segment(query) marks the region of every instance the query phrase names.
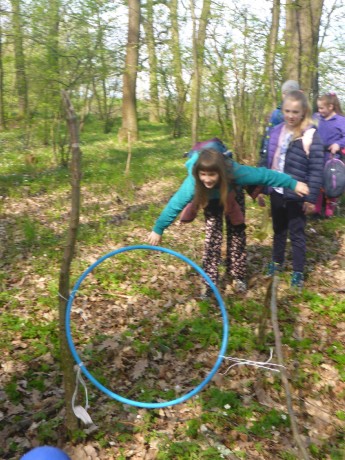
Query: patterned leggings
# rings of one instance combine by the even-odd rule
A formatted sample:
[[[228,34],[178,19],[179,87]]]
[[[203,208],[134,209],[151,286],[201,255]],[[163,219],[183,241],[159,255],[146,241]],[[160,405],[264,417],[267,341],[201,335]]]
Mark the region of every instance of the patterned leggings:
[[[208,275],[215,284],[218,282],[219,272],[218,268],[221,260],[221,252],[223,237],[223,210],[218,200],[211,200],[209,204],[205,209],[205,239],[203,259],[203,268]],[[226,241],[227,245],[226,256],[226,273],[237,279],[245,280],[247,273],[246,261],[247,261],[245,224],[236,226],[232,225],[229,219],[225,216],[226,229],[227,233]],[[243,213],[245,209],[244,196],[243,190],[239,190],[236,195],[236,199],[240,206]]]

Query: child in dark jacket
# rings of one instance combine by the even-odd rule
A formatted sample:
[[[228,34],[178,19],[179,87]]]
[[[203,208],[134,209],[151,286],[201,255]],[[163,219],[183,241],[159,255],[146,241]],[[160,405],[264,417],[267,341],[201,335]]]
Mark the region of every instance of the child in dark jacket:
[[[288,175],[266,169],[241,165],[212,149],[206,149],[199,152],[195,152],[186,164],[188,175],[177,192],[173,196],[157,220],[147,240],[149,244],[156,245],[160,244],[164,230],[170,225],[181,211],[193,200],[195,207],[204,209],[206,223],[205,236],[205,246],[203,258],[203,268],[216,285],[218,280],[218,267],[220,262],[222,238],[222,229],[221,222],[223,213],[229,213],[228,204],[229,191],[239,186],[262,184],[263,185],[287,187],[299,196],[303,196],[309,194],[309,189],[307,185],[292,178]],[[206,293],[207,297],[211,293],[208,287]]]
[[[273,245],[272,261],[269,265],[269,274],[273,275],[275,271],[282,270],[285,259],[285,252],[288,233],[291,241],[293,270],[291,281],[291,286],[301,289],[303,285],[306,256],[306,239],[305,234],[306,214],[315,212],[315,205],[322,182],[323,160],[323,146],[320,138],[312,122],[311,109],[305,95],[299,91],[292,91],[285,97],[282,108],[285,121],[272,129],[269,141],[266,163],[261,165],[273,170],[287,173],[297,180],[306,183],[309,188],[309,195],[303,198],[295,195],[283,187],[271,187],[267,190],[270,196],[273,227],[274,234]]]

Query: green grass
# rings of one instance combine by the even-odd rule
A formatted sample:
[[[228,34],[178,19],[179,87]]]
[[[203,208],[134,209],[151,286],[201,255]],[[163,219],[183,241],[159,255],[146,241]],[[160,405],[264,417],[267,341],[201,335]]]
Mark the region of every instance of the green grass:
[[[68,170],[56,163],[51,148],[36,142],[34,153],[38,162],[26,164],[22,140],[17,132],[2,133],[3,165],[0,178],[0,195],[7,197],[0,201],[0,212],[5,215],[10,201],[18,212],[11,214],[0,274],[0,301],[2,312],[0,319],[0,349],[6,359],[18,361],[25,368],[8,378],[4,386],[7,400],[16,405],[24,403],[25,396],[20,387],[22,379],[27,382],[27,390],[45,394],[61,386],[61,376],[48,377],[52,366],[39,359],[50,354],[56,361],[59,357],[58,328],[58,277],[68,224],[70,201],[70,180]],[[168,128],[159,124],[153,125],[141,120],[141,139],[132,149],[132,161],[129,175],[124,174],[127,156],[127,146],[117,142],[115,131],[103,135],[101,125],[90,119],[81,135],[81,144],[83,153],[82,204],[77,248],[71,271],[71,286],[83,271],[107,249],[132,244],[143,244],[144,232],[150,229],[171,190],[166,190],[161,203],[152,204],[148,198],[144,206],[137,206],[135,195],[142,186],[169,178],[172,192],[185,177],[183,153],[191,147],[189,138],[171,139]],[[135,419],[139,411],[111,401],[100,403],[100,395],[93,390],[89,396],[97,418],[99,409],[103,403],[99,432],[90,435],[89,439],[109,448],[115,443],[119,448],[118,458],[126,458],[126,449],[136,432],[159,445],[158,459],[165,460],[219,459],[224,457],[216,447],[211,446],[204,432],[204,426],[230,449],[235,449],[239,434],[246,437],[260,456],[275,431],[288,436],[289,420],[285,413],[262,405],[256,400],[253,381],[260,377],[265,390],[284,404],[284,398],[280,376],[265,374],[243,366],[224,378],[225,385],[218,387],[211,382],[199,395],[185,404],[193,412],[176,426],[176,432],[165,435],[159,424],[164,417],[156,411],[140,411],[142,419]],[[320,382],[320,366],[325,364],[335,367],[344,381],[344,344],[333,338],[331,329],[321,351],[318,347],[318,323],[327,324],[330,329],[343,321],[345,308],[341,295],[306,289],[296,297],[284,292],[279,299],[279,319],[289,362],[310,363],[308,372],[302,367],[293,373],[293,384],[300,392]],[[191,317],[183,317],[174,306],[159,309],[155,317],[142,318],[134,323],[129,315],[127,329],[120,336],[121,345],[130,347],[135,356],[132,360],[143,358],[151,353],[176,353],[176,359],[183,363],[197,350],[204,352],[217,350],[221,344],[222,330],[219,311],[208,302],[199,302]],[[114,301],[118,294],[141,296],[156,302],[165,302],[162,288],[139,281],[142,274],[151,270],[160,259],[125,253],[98,266],[82,285],[79,292],[81,298],[97,294],[97,301]],[[263,343],[258,344],[256,329],[264,311],[264,296],[260,294],[253,297],[231,296],[225,300],[230,322],[230,332],[227,355],[251,359],[259,351],[267,355],[270,346],[274,346],[274,337],[269,324]],[[84,344],[83,358],[92,363],[92,373],[105,387],[109,383],[102,357],[96,346],[113,337],[100,331],[87,337],[78,329],[73,332],[77,341]],[[173,385],[166,390],[150,384],[144,374],[134,382],[126,397],[140,397],[141,401],[168,400],[177,396]],[[344,432],[340,431],[331,441],[309,446],[312,458],[340,460],[344,451]],[[63,430],[63,420],[56,416],[48,420],[40,411],[32,420],[43,421],[36,434],[40,443],[55,443]],[[344,217],[338,216],[333,220],[319,222],[317,229],[323,245],[344,225]],[[182,239],[169,235],[163,242],[197,261],[202,255]],[[301,304],[310,310],[313,321],[304,325],[304,336],[296,339],[294,332]],[[264,260],[270,256],[270,245],[262,245],[268,233],[256,227],[251,236],[258,239],[257,258]],[[24,205],[31,200],[39,203],[39,211],[31,212]],[[190,369],[203,372],[203,364],[195,360]],[[344,410],[339,408],[335,415],[340,423],[345,420]],[[18,453],[20,448],[14,439],[9,439],[12,451]],[[279,458],[290,460],[296,459],[291,453],[282,453]],[[328,265],[331,255],[325,260],[316,256],[316,263]],[[157,321],[164,326],[153,334],[152,326]],[[235,451],[238,458],[247,458],[243,449]],[[175,286],[174,292],[182,296],[184,287]],[[232,389],[233,380],[242,382],[236,389]],[[122,220],[115,220],[124,210],[126,215]],[[126,418],[128,412],[134,416],[129,424]],[[17,343],[25,343],[26,349],[18,349]],[[78,439],[88,437],[81,429]],[[190,280],[190,271],[180,279]],[[288,272],[282,275],[283,282],[288,281]],[[200,382],[191,375],[191,384]],[[201,229],[194,239],[203,237]],[[40,318],[43,311],[47,319]]]
[[[214,448],[207,448],[204,450],[195,442],[182,441],[180,442],[174,442],[160,446],[160,450],[157,456],[157,460],[197,460],[201,459],[206,460],[216,460],[224,458],[218,450]]]

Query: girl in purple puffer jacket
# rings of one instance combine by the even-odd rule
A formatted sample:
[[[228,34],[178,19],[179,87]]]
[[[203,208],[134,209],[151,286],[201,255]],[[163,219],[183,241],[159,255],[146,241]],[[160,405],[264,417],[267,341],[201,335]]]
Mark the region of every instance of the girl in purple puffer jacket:
[[[324,163],[332,157],[341,159],[345,159],[345,118],[343,115],[338,97],[335,93],[328,93],[321,96],[317,99],[318,111],[314,116],[318,123],[318,131],[324,146]],[[322,216],[322,209],[324,205],[324,213],[326,218],[329,218],[333,216],[337,200],[336,198],[330,198],[326,196],[323,191],[320,191],[316,205],[315,211],[318,216]]]

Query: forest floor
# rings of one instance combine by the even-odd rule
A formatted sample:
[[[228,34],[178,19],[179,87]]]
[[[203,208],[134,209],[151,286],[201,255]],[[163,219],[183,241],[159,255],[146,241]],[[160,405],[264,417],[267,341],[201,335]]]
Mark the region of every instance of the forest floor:
[[[291,428],[280,373],[245,365],[229,367],[233,362],[225,359],[209,384],[195,396],[180,404],[154,409],[139,408],[112,399],[86,380],[92,425],[81,425],[74,441],[67,440],[64,433],[64,397],[58,357],[58,298],[57,285],[60,259],[69,212],[69,191],[58,189],[52,192],[3,197],[0,225],[1,255],[1,304],[0,433],[0,458],[15,460],[32,447],[45,444],[60,446],[73,460],[233,459],[301,459]],[[86,278],[75,297],[71,316],[73,341],[84,364],[101,384],[131,401],[154,402],[169,401],[188,393],[208,375],[217,359],[222,337],[222,319],[217,303],[199,300],[202,279],[190,266],[171,254],[136,249],[107,259]],[[299,431],[311,458],[337,460],[345,459],[345,206],[342,202],[335,218],[328,220],[308,220],[308,275],[302,293],[292,292],[289,286],[290,258],[278,284],[277,302],[284,359]],[[130,202],[111,190],[82,189],[83,202],[78,247],[73,266],[74,281],[91,264],[114,249],[143,243],[155,217],[174,189],[174,180],[153,180],[135,188]],[[226,356],[265,362],[273,349],[273,362],[277,362],[274,337],[266,300],[268,280],[262,273],[270,255],[272,241],[268,211],[261,209],[247,196],[247,219],[249,288],[247,294],[237,294],[225,280],[220,289],[229,316],[230,332]],[[201,214],[191,225],[173,224],[165,234],[164,245],[200,264],[203,244],[203,222]],[[80,385],[78,403],[84,406],[84,390]]]

